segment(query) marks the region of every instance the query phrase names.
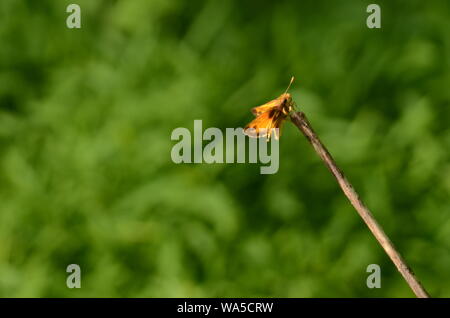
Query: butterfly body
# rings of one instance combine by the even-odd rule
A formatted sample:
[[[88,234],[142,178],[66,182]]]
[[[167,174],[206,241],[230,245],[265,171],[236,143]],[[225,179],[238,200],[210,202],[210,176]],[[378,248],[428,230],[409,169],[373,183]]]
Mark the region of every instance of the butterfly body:
[[[292,110],[293,108],[293,103],[291,95],[289,93],[285,92],[277,98],[257,107],[252,108],[252,113],[257,117],[244,128],[244,133],[249,136],[254,138],[265,137],[268,141],[273,133],[276,139],[279,139],[281,133],[281,129],[283,124]],[[293,79],[292,77],[291,82],[292,84]]]

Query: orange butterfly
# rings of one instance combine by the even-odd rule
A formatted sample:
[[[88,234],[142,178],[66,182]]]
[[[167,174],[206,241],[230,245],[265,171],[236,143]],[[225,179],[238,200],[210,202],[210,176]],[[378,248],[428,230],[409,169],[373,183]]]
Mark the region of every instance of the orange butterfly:
[[[266,137],[268,142],[269,141],[273,132],[276,139],[278,140],[281,134],[281,130],[282,126],[289,114],[293,109],[293,103],[291,95],[287,92],[295,78],[293,76],[285,92],[279,96],[279,97],[260,106],[252,108],[252,113],[257,117],[244,128],[244,134],[254,138]]]

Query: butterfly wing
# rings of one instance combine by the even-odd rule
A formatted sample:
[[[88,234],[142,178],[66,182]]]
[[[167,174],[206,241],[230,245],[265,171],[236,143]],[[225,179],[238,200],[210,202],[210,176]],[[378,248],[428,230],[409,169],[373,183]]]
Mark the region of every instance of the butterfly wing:
[[[263,105],[252,108],[251,111],[255,116],[258,116],[274,108],[274,107],[278,107],[280,103],[279,99],[278,98],[263,104]]]
[[[281,130],[287,116],[281,112],[275,109],[271,109],[270,111],[266,111],[260,115],[248,124],[244,129],[244,134],[254,138],[265,137],[269,140],[273,132],[275,139],[279,139],[281,135]]]
[[[250,137],[256,138],[263,137],[270,139],[272,133],[277,141],[281,135],[281,130],[287,116],[285,116],[282,112],[275,110],[270,110],[272,111],[267,111],[260,115],[247,125],[244,129],[244,133]]]
[[[267,137],[270,132],[270,128],[271,128],[273,122],[273,118],[270,116],[270,112],[266,111],[261,114],[247,125],[244,129],[244,134],[248,135],[250,137],[256,138],[263,137]]]
[[[280,114],[276,120],[274,122],[271,128],[278,128],[274,130],[273,129],[275,139],[279,139],[281,135],[283,125],[285,121],[286,117],[284,114]]]

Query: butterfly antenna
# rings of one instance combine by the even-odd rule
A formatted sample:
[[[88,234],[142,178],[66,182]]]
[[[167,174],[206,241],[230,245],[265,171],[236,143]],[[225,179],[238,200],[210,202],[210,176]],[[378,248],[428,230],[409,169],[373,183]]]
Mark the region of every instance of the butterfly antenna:
[[[292,76],[289,84],[287,88],[284,93],[285,95],[289,89],[291,86],[291,85],[293,82],[295,78],[296,77]]]

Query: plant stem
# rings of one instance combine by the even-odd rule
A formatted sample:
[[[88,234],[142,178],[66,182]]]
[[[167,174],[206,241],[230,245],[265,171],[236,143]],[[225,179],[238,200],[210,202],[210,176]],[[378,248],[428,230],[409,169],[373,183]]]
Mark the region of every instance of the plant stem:
[[[422,298],[426,298],[430,297],[429,295],[396,249],[393,244],[373,216],[369,210],[360,199],[358,194],[346,178],[341,170],[339,169],[331,155],[322,143],[317,135],[312,128],[303,112],[293,112],[290,117],[292,121],[306,137],[312,145],[317,153],[335,177],[340,187],[349,200],[352,205],[364,221],[399,271],[417,297]]]

